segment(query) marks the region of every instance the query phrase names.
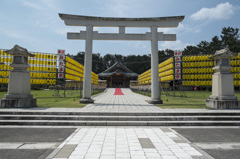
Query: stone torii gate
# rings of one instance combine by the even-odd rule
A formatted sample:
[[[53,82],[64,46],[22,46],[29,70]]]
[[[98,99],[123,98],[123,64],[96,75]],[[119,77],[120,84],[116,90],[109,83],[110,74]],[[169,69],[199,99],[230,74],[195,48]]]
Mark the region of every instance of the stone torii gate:
[[[160,98],[159,84],[158,69],[158,41],[176,41],[176,34],[163,34],[163,32],[158,32],[157,28],[164,28],[177,27],[184,18],[184,16],[163,17],[145,18],[128,18],[106,17],[97,17],[89,16],[75,15],[63,14],[59,13],[59,17],[64,21],[66,25],[73,26],[85,26],[87,31],[80,31],[80,33],[67,33],[67,39],[80,40],[86,40],[85,47],[84,73],[83,94],[83,99],[80,100],[80,103],[93,103],[93,100],[91,98],[91,82],[92,60],[92,48],[93,40],[126,40],[151,41],[151,81],[152,79],[151,88],[151,99],[149,102],[153,104],[162,103],[162,101]],[[151,28],[151,32],[147,32],[144,34],[125,34],[125,27],[140,27]],[[97,31],[93,31],[93,27],[119,27],[119,33],[98,33]]]

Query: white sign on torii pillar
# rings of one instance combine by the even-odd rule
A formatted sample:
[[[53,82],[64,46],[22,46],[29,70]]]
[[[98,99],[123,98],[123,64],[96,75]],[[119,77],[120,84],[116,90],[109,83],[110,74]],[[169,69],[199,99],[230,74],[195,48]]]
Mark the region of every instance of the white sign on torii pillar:
[[[158,103],[162,103],[162,100],[160,98],[159,84],[158,69],[158,41],[176,41],[176,34],[164,34],[156,30],[159,28],[168,28],[177,27],[184,18],[184,16],[163,17],[145,18],[126,18],[104,17],[98,17],[77,15],[59,14],[60,18],[64,21],[66,25],[73,26],[86,26],[86,31],[80,31],[80,33],[67,33],[67,38],[70,39],[82,40],[86,40],[85,50],[84,71],[83,95],[83,99],[80,100],[81,103],[93,103],[93,100],[91,98],[91,82],[92,60],[92,48],[93,40],[134,40],[151,41],[151,77],[152,81],[151,86],[151,99],[149,102],[153,104]],[[140,27],[151,28],[151,32],[147,32],[144,34],[125,34],[125,27]],[[93,27],[119,27],[119,33],[98,33],[97,31],[93,31]]]

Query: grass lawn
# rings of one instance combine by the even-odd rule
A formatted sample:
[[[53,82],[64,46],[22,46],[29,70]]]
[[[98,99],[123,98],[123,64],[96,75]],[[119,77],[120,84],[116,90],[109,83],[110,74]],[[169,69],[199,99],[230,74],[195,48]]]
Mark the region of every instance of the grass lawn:
[[[66,96],[67,97],[63,97],[64,91],[62,90],[59,91],[58,96],[56,96],[56,91],[54,90],[33,90],[30,92],[34,95],[33,96],[37,98],[37,105],[38,107],[51,108],[55,108],[53,107],[60,108],[81,108],[85,106],[87,104],[81,104],[79,103],[80,97],[80,91],[76,91],[66,90],[65,94]],[[0,92],[0,98],[3,98],[4,96],[7,92]],[[103,92],[103,90],[99,91],[95,91],[94,94],[97,94]]]
[[[211,95],[211,91],[184,91],[184,93],[186,97],[178,97],[182,94],[181,93],[176,91],[175,94],[177,96],[164,95],[164,93],[161,94],[161,99],[163,100],[163,104],[157,104],[155,105],[161,108],[168,108],[166,109],[173,108],[180,108],[199,109],[206,109],[209,107],[206,107],[206,99]],[[240,92],[236,92],[235,95],[236,96],[240,99]],[[136,92],[144,95],[148,95],[148,93],[144,92]],[[151,93],[149,93],[149,96],[151,96]],[[172,92],[168,94],[173,94]]]

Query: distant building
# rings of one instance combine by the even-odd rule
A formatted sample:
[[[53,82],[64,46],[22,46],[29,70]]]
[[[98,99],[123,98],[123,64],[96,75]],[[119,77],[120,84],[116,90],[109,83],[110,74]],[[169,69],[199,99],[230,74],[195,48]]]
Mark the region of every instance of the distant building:
[[[99,79],[108,81],[107,82],[107,87],[120,88],[128,88],[130,84],[130,80],[137,80],[138,76],[139,75],[130,70],[120,62],[116,62],[115,64],[110,67],[106,70],[101,73],[98,74],[99,78]]]

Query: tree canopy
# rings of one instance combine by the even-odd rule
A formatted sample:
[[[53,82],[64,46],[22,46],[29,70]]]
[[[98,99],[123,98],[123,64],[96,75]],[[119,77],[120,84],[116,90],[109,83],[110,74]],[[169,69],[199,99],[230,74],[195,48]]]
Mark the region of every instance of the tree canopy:
[[[234,52],[240,52],[240,43],[239,34],[239,30],[238,28],[226,27],[222,28],[222,29],[220,37],[218,36],[214,36],[211,40],[210,42],[205,41],[201,41],[197,46],[187,46],[183,51],[183,55],[189,55],[206,54],[213,54],[218,50],[222,49],[226,47],[229,47],[230,50]]]

